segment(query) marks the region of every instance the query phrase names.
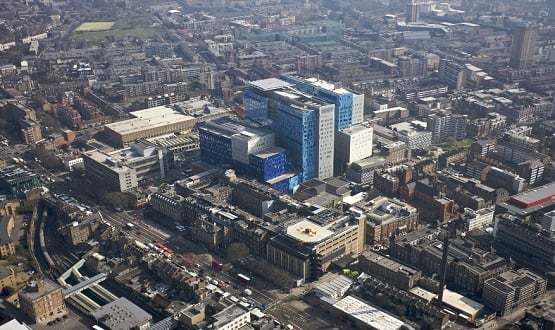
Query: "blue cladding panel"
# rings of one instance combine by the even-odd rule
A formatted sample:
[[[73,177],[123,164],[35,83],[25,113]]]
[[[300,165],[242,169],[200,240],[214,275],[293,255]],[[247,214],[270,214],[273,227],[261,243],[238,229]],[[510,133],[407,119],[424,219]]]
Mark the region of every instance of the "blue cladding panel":
[[[334,104],[335,104],[335,126],[336,130],[341,130],[352,126],[353,106],[353,93],[339,94],[334,91],[332,91],[316,87],[312,84],[296,77],[284,75],[281,79],[293,84],[300,90],[306,93],[315,95],[322,99]]]
[[[353,93],[343,94],[338,94],[332,91],[324,90],[319,90],[317,95],[323,99],[335,104],[335,124],[336,130],[340,130],[351,127],[352,123],[353,101]]]
[[[272,155],[268,157],[259,157],[256,155],[251,155],[249,160],[252,168],[253,175],[260,181],[267,181],[279,176],[285,174],[287,170],[287,159],[285,151],[283,151]]]
[[[285,104],[280,104],[277,109],[276,118],[274,121],[274,129],[278,138],[279,143],[288,151],[296,171],[299,171],[302,182],[311,179],[317,176],[315,149],[316,145],[315,136],[316,138],[316,120],[314,111],[304,111],[293,108]]]
[[[254,119],[268,119],[268,98],[256,92],[256,90],[250,88],[245,91],[243,96],[243,100],[245,108],[245,114],[247,118]]]
[[[305,81],[305,80],[292,76],[287,75],[283,75],[280,79],[282,79],[287,82],[295,85],[296,88],[301,91],[308,94],[315,94],[316,90],[314,86],[310,83]]]
[[[233,161],[234,170],[235,170],[237,174],[242,175],[248,176],[252,176],[252,170],[250,165],[249,164],[245,164],[238,161]]]
[[[352,123],[353,103],[353,95],[349,93],[344,95],[339,95],[335,103],[336,129],[339,130],[345,129],[351,127]]]
[[[262,182],[266,182],[289,172],[294,168],[303,168],[307,169],[304,174],[307,178],[315,172],[313,130],[314,113],[307,111],[299,111],[285,107],[281,111],[277,111],[280,119],[278,127],[280,127],[291,150],[296,150],[297,163],[289,163],[288,151],[276,148],[273,154],[260,156],[253,154],[249,155],[249,165],[233,160],[232,155],[232,143],[230,137],[205,123],[199,125],[199,130],[201,159],[208,164],[219,167],[231,165],[239,175],[251,176]],[[283,180],[275,184],[282,191],[292,191],[299,183],[299,177],[295,176]]]
[[[201,159],[205,162],[212,165],[219,166],[226,164],[233,164],[232,155],[231,139],[221,135],[212,132],[201,127],[199,127],[200,148],[201,152]]]
[[[296,175],[291,177],[275,183],[271,186],[275,189],[284,192],[293,192],[293,191],[299,184],[299,177]]]

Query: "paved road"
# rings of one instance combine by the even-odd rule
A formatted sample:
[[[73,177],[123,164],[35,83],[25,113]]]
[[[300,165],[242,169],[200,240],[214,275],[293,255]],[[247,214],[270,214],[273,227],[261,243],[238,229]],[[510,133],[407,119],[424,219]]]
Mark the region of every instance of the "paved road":
[[[216,272],[209,275],[218,280],[223,280],[233,285],[225,290],[238,295],[243,295],[244,290],[248,288],[252,291],[252,295],[248,298],[253,301],[258,305],[266,307],[264,308],[269,308],[276,304],[279,301],[273,295],[267,292],[262,291],[256,288],[252,285],[246,285],[239,282],[235,276],[224,271]]]
[[[235,274],[225,271],[213,272],[211,265],[211,258],[195,258],[195,262],[198,262],[211,278],[229,283],[229,287],[223,289],[238,297],[244,296],[244,289],[248,288],[252,291],[252,295],[246,298],[257,305],[265,307],[267,312],[284,324],[290,324],[297,329],[307,328],[304,325],[315,322],[309,314],[301,310],[295,308],[286,302],[281,302],[278,298],[268,291],[258,289],[252,285],[246,285],[243,283],[239,282]],[[159,225],[145,222],[139,212],[115,212],[106,208],[101,208],[100,212],[104,220],[116,228],[125,232],[135,239],[141,242],[146,243],[155,241],[165,244],[175,251],[181,251],[182,249],[173,246],[172,237],[173,233]],[[127,224],[131,222],[134,226],[131,229]],[[56,260],[57,263],[63,260]]]

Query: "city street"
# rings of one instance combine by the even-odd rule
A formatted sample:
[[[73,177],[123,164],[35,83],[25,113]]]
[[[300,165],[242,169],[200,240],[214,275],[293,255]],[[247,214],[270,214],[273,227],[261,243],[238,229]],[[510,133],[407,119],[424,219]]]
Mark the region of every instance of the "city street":
[[[0,301],[18,310],[0,307],[0,330],[8,330],[3,321],[22,315],[30,329],[93,329],[202,330],[484,329],[545,329],[555,322],[555,0],[385,1],[252,0],[174,1],[124,0],[0,0]],[[67,304],[77,306],[62,325]],[[102,281],[113,297],[97,285]]]

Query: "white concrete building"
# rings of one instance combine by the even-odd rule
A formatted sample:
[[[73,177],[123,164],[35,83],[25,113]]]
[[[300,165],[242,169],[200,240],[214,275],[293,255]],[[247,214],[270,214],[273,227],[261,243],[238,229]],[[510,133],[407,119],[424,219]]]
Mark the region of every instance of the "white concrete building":
[[[396,124],[389,126],[396,134],[400,141],[404,142],[408,145],[410,150],[422,149],[426,150],[430,148],[432,144],[432,132],[426,131],[418,126],[408,122],[404,122]],[[427,123],[423,123],[424,125]]]
[[[109,190],[124,192],[136,188],[141,181],[152,177],[164,178],[171,163],[170,157],[166,150],[156,147],[146,142],[140,142],[132,145],[128,148],[113,151],[108,153],[97,150],[94,150],[83,153],[83,158],[85,170],[88,176],[96,182]]]
[[[465,208],[464,212],[461,216],[461,218],[465,224],[466,230],[469,231],[476,229],[483,229],[487,227],[493,226],[494,212],[493,208],[487,208],[475,210],[469,208]]]
[[[241,328],[251,322],[250,311],[243,307],[238,305],[231,305],[211,317],[213,321],[211,324],[213,330],[236,330]]]
[[[350,128],[339,131],[336,133],[335,142],[335,156],[337,169],[336,173],[343,172],[347,165],[353,162],[372,156],[373,132],[373,128],[361,125],[357,125]]]
[[[150,138],[173,133],[190,131],[194,127],[197,122],[197,118],[182,113],[168,106],[160,106],[132,112],[130,114],[133,118],[105,125],[104,131],[108,138],[115,146],[124,147],[137,140],[145,138]]]
[[[442,112],[431,115],[427,119],[427,130],[432,131],[432,144],[440,144],[446,142],[449,138],[453,138],[457,140],[462,140],[466,135],[466,128],[468,120],[466,115],[446,113],[447,112]]]
[[[8,42],[6,43],[0,44],[0,51],[5,51],[16,46],[16,43],[14,42]]]
[[[352,120],[352,125],[355,125],[360,124],[363,122],[364,112],[364,94],[354,94],[353,92],[353,99]]]
[[[223,56],[227,53],[232,52],[234,47],[232,42],[216,42],[212,40],[205,40],[205,42],[207,46],[209,51],[215,56],[220,57],[218,56]]]
[[[38,34],[26,37],[22,39],[22,43],[25,44],[30,44],[31,42],[45,39],[49,36],[48,35],[47,33],[42,33]]]
[[[237,134],[235,134],[231,137],[232,147],[232,157],[233,159],[245,164],[249,164],[249,154],[256,154],[266,149],[275,145],[275,134],[264,131],[245,130]]]
[[[72,171],[76,168],[74,167],[83,167],[84,162],[82,157],[69,157],[63,160],[64,165],[67,170]]]
[[[332,105],[327,105],[319,107],[317,120],[318,128],[316,143],[317,143],[317,164],[318,178],[323,179],[332,177],[334,173],[334,145],[335,137],[334,133],[335,119],[335,107]]]

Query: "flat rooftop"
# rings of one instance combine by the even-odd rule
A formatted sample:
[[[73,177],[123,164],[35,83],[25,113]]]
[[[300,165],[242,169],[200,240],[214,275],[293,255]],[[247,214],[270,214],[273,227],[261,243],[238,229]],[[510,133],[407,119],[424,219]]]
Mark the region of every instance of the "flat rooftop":
[[[333,306],[339,310],[366,324],[372,329],[394,330],[402,328],[405,324],[404,322],[381,310],[359,299],[352,296],[348,296],[335,303]]]
[[[354,126],[342,130],[337,133],[340,133],[348,135],[356,135],[356,134],[368,131],[372,131],[373,129],[372,127],[368,127],[363,125],[354,125]]]
[[[354,281],[346,276],[341,275],[337,275],[330,273],[326,273],[323,277],[319,279],[315,285],[315,289],[322,294],[332,297],[336,297],[343,294],[350,288]]]
[[[272,146],[273,147],[269,147],[254,155],[256,156],[256,157],[264,159],[268,158],[277,154],[284,153],[285,151],[286,150],[280,147]]]
[[[319,78],[315,77],[305,77],[297,75],[284,75],[296,81],[306,83],[304,84],[309,84],[318,89],[334,93],[340,95],[346,95],[348,94],[359,95],[345,88],[338,87],[334,84],[324,80],[320,80]],[[336,48],[340,44],[335,44],[331,46]],[[321,43],[320,46],[321,46],[325,43]]]
[[[468,315],[477,316],[484,307],[485,306],[471,299],[452,291],[445,289],[443,293],[443,302],[451,307]]]
[[[141,131],[183,122],[193,121],[195,118],[191,116],[185,115],[169,107],[163,106],[159,106],[129,113],[136,118],[121,121],[105,125],[106,127],[115,132],[122,135],[126,134],[130,134]]]
[[[97,150],[93,150],[85,152],[85,155],[91,159],[111,169],[116,172],[122,172],[127,170],[126,166],[138,160],[151,157],[157,155],[158,150],[156,146],[142,143],[134,143],[130,147],[109,152],[105,152]]]
[[[411,124],[413,123],[405,122],[400,122],[402,123],[394,124],[389,127],[395,131],[403,133],[409,136],[418,134],[419,133],[427,133],[431,134],[431,132],[425,131],[420,131]]]
[[[91,159],[99,163],[105,164],[108,168],[113,166],[112,164],[108,164],[108,162],[110,158],[108,153],[105,153],[98,150],[92,150],[85,153],[85,155]],[[117,171],[117,168],[114,168],[115,171]]]
[[[231,305],[221,311],[213,316],[214,320],[215,320],[214,324],[217,328],[222,327],[227,324],[234,321],[235,319],[249,312],[238,305]]]
[[[292,173],[286,173],[279,176],[266,181],[268,184],[272,185],[290,178],[295,176],[298,174]]]
[[[389,107],[385,109],[379,110],[377,110],[373,111],[374,114],[378,114],[391,112],[400,111],[407,111],[407,108],[398,106],[394,106],[396,107]]]
[[[378,254],[370,250],[367,250],[362,253],[362,256],[366,258],[371,262],[393,271],[406,274],[411,275],[419,273],[419,271],[413,268],[404,265],[393,260],[389,258]]]
[[[288,227],[286,231],[287,235],[301,242],[306,243],[317,243],[333,235],[333,232],[311,221],[307,220],[302,220]]]
[[[152,318],[151,315],[124,297],[121,297],[114,301],[102,306],[97,310],[92,313],[93,317],[112,330],[125,330],[141,327],[150,322]]]
[[[14,183],[21,179],[26,179],[38,176],[36,174],[30,171],[25,168],[15,165],[11,165],[6,167],[0,171],[0,179],[4,180],[10,184]]]
[[[514,201],[519,202],[525,204],[530,204],[543,199],[551,196],[552,200],[555,198],[555,182],[553,182],[539,187],[517,195],[511,197],[511,202]]]
[[[274,78],[269,78],[267,79],[259,80],[250,82],[249,85],[261,90],[265,91],[269,91],[273,90],[280,89],[287,87],[292,87],[293,85],[287,82],[280,79]]]
[[[233,136],[246,140],[258,138],[263,136],[267,136],[274,133],[269,130],[258,126],[253,122],[247,120],[243,120],[232,117],[220,117],[203,123],[198,126],[200,130],[210,131],[212,133],[230,138]]]
[[[409,292],[428,302],[431,302],[432,300],[437,298],[437,294],[434,293],[426,290],[420,287],[416,286],[409,290]]]
[[[471,299],[452,291],[445,289],[443,295],[443,299],[444,303],[453,309],[464,314],[476,317],[485,306]],[[434,293],[417,286],[417,287],[412,288],[409,292],[429,302],[435,299],[437,299],[438,295]]]
[[[335,89],[335,85],[326,81],[322,80],[318,80],[320,79],[314,77],[310,78],[296,77],[297,78],[313,85],[321,88],[329,90],[333,90]]]
[[[353,164],[355,164],[362,168],[371,167],[378,167],[384,164],[386,159],[380,156],[370,156],[372,157],[364,158],[364,159],[353,162]]]
[[[61,288],[59,285],[52,281],[46,279],[37,281],[30,281],[26,288],[20,291],[20,295],[25,296],[29,300],[34,300],[43,296],[51,293]],[[41,282],[42,281],[42,285]]]
[[[532,272],[522,269],[518,271],[507,271],[498,275],[494,278],[488,280],[488,284],[495,286],[498,290],[506,292],[510,292],[527,286],[534,285],[538,281],[543,281],[544,279],[540,276]]]
[[[273,92],[280,97],[290,100],[293,104],[290,106],[298,108],[302,110],[308,111],[310,109],[304,109],[299,107],[299,105],[304,106],[311,107],[318,107],[326,105],[333,105],[333,104],[316,96],[310,95],[302,92],[296,89],[290,88],[288,89],[283,89],[277,90]]]

